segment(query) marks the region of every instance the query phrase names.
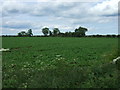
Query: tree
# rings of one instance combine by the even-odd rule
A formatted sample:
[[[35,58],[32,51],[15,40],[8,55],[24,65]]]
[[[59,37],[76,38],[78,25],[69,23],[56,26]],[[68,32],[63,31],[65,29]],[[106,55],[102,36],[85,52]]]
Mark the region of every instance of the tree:
[[[61,31],[57,28],[54,28],[53,31],[54,36],[57,36],[60,32]]]
[[[69,36],[69,32],[65,32],[65,37],[68,37]]]
[[[52,36],[53,35],[51,31],[49,31],[49,35]]]
[[[42,29],[42,32],[46,37],[49,32],[49,28],[46,27]]]
[[[27,33],[24,31],[22,31],[18,33],[18,36],[27,36]]]
[[[22,36],[22,35],[19,31],[18,36]]]
[[[25,31],[21,31],[21,35],[23,36],[27,36],[27,33]]]
[[[27,33],[28,36],[33,36],[32,29],[29,29]]]
[[[77,28],[79,29],[75,29],[75,36],[80,37],[81,36],[85,36],[85,32],[88,31],[87,28],[81,27]]]

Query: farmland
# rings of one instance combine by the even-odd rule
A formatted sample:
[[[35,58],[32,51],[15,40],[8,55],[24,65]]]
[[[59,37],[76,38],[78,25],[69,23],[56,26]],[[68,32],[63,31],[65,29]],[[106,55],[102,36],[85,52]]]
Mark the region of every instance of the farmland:
[[[3,36],[2,41],[3,48],[8,48],[11,50],[10,51],[2,53],[2,63],[3,77],[3,81],[2,83],[4,88],[117,88],[119,87],[118,83],[118,70],[117,65],[112,63],[112,60],[117,57],[118,57],[118,38],[98,38],[88,37],[84,38],[56,37],[4,37]]]

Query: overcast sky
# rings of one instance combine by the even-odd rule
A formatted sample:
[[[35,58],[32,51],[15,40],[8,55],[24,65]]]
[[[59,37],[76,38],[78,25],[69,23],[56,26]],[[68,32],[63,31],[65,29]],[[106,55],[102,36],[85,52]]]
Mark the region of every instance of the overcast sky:
[[[0,28],[2,30],[2,34],[7,35],[17,35],[18,32],[23,31],[27,31],[28,29],[32,29],[34,35],[42,35],[42,30],[40,30],[44,27],[49,27],[51,31],[55,27],[59,28],[61,32],[72,31],[74,31],[76,27],[82,26],[88,28],[88,30],[87,35],[96,34],[117,34],[118,32],[118,0],[91,0],[91,3],[90,0],[71,0],[66,2],[62,0],[23,0],[25,1],[21,0],[0,0],[2,5],[0,5],[0,8],[3,8],[0,11],[2,14],[1,19],[2,17],[2,25]]]

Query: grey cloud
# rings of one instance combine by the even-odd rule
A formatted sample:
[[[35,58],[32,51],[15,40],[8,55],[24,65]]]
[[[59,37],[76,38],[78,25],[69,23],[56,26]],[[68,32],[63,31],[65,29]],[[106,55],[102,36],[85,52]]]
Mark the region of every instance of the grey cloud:
[[[63,2],[59,3],[55,2],[47,2],[33,3],[32,5],[32,2],[28,3],[22,2],[8,2],[4,4],[3,5],[3,16],[5,16],[20,14],[26,14],[36,16],[52,16],[56,17],[71,18],[78,18],[78,19],[80,18],[89,17],[90,15],[95,16],[106,16],[104,15],[109,16],[110,14],[110,16],[115,14],[116,12],[116,3],[113,3],[113,5],[110,4],[115,1],[111,0],[109,2],[105,1],[105,2],[99,4],[99,3],[94,6],[91,6],[90,3],[86,3],[72,2]],[[104,8],[101,8],[102,7]]]
[[[3,16],[10,16],[20,14],[26,14],[36,16],[50,16],[70,18],[78,18],[76,17],[80,18],[82,16],[86,16],[82,14],[87,12],[85,12],[85,8],[86,6],[81,3],[71,2],[64,3],[66,2],[58,3],[51,2],[49,3],[45,2],[43,3],[34,4],[24,3],[13,3],[13,5],[11,5],[12,3],[10,5],[10,3],[3,5]],[[81,9],[84,8],[84,10]]]
[[[3,26],[1,27],[12,29],[18,29],[20,30],[27,29],[31,28],[35,30],[42,30],[40,29],[44,26],[47,26],[51,28],[58,26],[60,28],[64,31],[64,29],[70,29],[76,25],[86,24],[95,23],[104,23],[114,20],[117,15],[116,10],[116,6],[114,6],[115,4],[111,6],[111,2],[108,8],[107,3],[98,3],[94,4],[88,3],[70,2],[63,2],[59,3],[55,2],[49,2],[51,3],[46,2],[42,3],[44,2],[35,3],[29,2],[30,3],[24,2],[14,2],[14,4],[10,2],[6,2],[8,3],[4,3],[3,8],[3,15],[4,19]],[[28,22],[24,20],[24,18],[29,20]],[[14,20],[13,21],[12,17],[16,17]],[[112,9],[112,7],[115,7],[115,9]],[[17,18],[22,18],[22,20],[21,20]],[[65,27],[64,25],[68,26],[70,27]],[[9,17],[12,19],[6,18],[8,17]],[[102,8],[103,6],[104,8],[104,9]],[[4,16],[8,16],[6,17],[4,17]],[[111,1],[113,0],[109,0]],[[21,17],[22,15],[23,17]],[[29,17],[27,17],[28,15]],[[108,9],[110,10],[107,10]],[[34,17],[36,18],[33,18]],[[115,18],[112,18],[113,17]],[[29,19],[30,18],[30,21]],[[36,20],[37,19],[39,20]]]
[[[88,5],[84,3],[84,6],[83,3],[78,3],[74,2],[76,3],[70,2],[68,3],[63,3],[56,5],[57,4],[48,3],[50,4],[45,3],[48,5],[43,6],[43,8],[36,7],[36,8],[31,14],[35,15],[36,16],[53,16],[57,17],[70,18],[78,18],[87,16],[87,8],[85,8],[86,6]],[[84,11],[83,9],[84,8]]]
[[[9,21],[7,22],[3,22],[2,27],[5,28],[10,28],[13,29],[11,28],[18,29],[22,29],[29,28],[33,25],[29,22],[17,22],[13,21]]]
[[[110,17],[115,17],[119,15],[120,15],[120,14],[116,13],[112,14],[108,14],[104,15],[101,16]]]

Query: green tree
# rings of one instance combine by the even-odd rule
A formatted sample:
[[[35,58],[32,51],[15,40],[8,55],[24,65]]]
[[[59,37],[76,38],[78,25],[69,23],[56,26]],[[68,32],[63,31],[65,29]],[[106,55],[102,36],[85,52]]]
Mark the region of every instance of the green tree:
[[[21,35],[23,36],[27,36],[27,33],[25,31],[21,31]]]
[[[81,36],[85,36],[85,32],[89,30],[88,29],[83,27],[79,27],[78,29],[75,29],[75,36],[80,37]]]
[[[49,28],[46,27],[42,29],[42,32],[46,37],[49,32]]]
[[[27,33],[28,36],[33,36],[32,29],[29,29]]]
[[[53,35],[51,31],[49,31],[49,35],[52,36]]]
[[[19,31],[18,36],[22,36],[21,31],[20,33]]]
[[[60,30],[58,28],[54,28],[53,31],[53,35],[56,36],[60,33]]]
[[[27,33],[24,31],[22,31],[18,33],[18,36],[27,36]]]

